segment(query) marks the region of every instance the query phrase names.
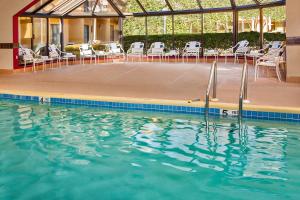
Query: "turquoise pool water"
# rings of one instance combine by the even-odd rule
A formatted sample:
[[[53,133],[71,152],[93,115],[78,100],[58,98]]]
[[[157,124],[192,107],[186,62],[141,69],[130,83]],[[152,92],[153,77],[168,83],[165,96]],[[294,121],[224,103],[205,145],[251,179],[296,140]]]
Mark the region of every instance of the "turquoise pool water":
[[[0,200],[59,199],[67,200],[112,199],[146,200],[159,199],[180,199],[184,200],[195,199],[265,199],[299,199],[300,191],[300,129],[299,124],[247,120],[241,131],[235,119],[223,119],[213,118],[209,119],[209,129],[206,128],[206,122],[202,116],[110,110],[97,108],[41,105],[9,101],[0,101]]]

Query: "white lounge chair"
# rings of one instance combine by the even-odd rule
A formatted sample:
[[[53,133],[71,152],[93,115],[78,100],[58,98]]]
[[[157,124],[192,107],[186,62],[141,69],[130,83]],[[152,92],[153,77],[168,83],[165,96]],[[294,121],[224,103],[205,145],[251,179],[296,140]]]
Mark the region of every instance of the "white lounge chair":
[[[255,82],[259,76],[259,68],[262,67],[272,68],[275,69],[278,80],[281,82],[281,76],[280,67],[280,63],[284,61],[283,54],[285,49],[283,47],[279,49],[271,51],[267,53],[261,57],[256,61],[255,70]]]
[[[111,56],[122,56],[122,58],[125,58],[125,53],[121,45],[116,43],[109,43],[108,45],[107,43],[108,51],[108,55]]]
[[[61,67],[61,61],[64,60],[65,60],[68,67],[69,63],[69,60],[71,60],[75,61],[76,59],[76,55],[75,55],[71,53],[61,51],[55,44],[51,44],[51,46],[50,44],[48,48],[49,50],[49,57],[53,59],[56,59],[59,63]]]
[[[81,44],[79,50],[80,48],[80,63],[84,64],[86,62],[84,62],[86,58],[89,58],[90,59],[90,63],[92,63],[93,58],[95,61],[95,65],[97,62],[97,57],[94,53],[91,45],[89,44]]]
[[[197,41],[191,41],[187,43],[186,42],[185,49],[184,47],[182,55],[183,61],[184,62],[186,57],[187,61],[190,56],[195,57],[196,57],[196,61],[197,63],[200,57],[201,49],[201,43]]]
[[[46,62],[52,60],[47,56],[40,56],[36,54],[30,49],[26,48],[22,48],[22,53],[24,64],[24,73],[28,63],[32,63],[33,65],[32,70],[35,71],[36,71],[36,65],[39,64],[43,64],[43,69],[44,71]]]
[[[127,62],[129,57],[135,58],[133,57],[138,57],[140,60],[141,62],[144,54],[144,43],[142,42],[135,42],[134,44],[133,42],[127,52]]]
[[[149,57],[152,57],[152,62],[153,60],[153,58],[158,56],[161,62],[164,55],[165,44],[162,42],[155,42],[153,43],[152,43],[148,51],[147,52],[147,62]]]

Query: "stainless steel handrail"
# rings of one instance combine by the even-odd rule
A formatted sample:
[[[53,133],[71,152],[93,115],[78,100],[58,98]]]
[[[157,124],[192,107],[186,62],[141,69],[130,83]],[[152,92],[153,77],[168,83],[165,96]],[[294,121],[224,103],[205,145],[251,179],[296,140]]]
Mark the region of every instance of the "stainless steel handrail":
[[[242,118],[243,108],[244,100],[248,99],[247,98],[248,86],[248,66],[246,62],[243,67],[242,74],[241,85],[240,89],[239,102],[239,116],[240,120]]]
[[[209,80],[208,85],[206,92],[205,107],[205,114],[208,115],[209,111],[209,106],[210,96],[211,86],[213,83],[213,99],[216,99],[217,93],[217,63],[218,62],[214,61],[211,67]]]

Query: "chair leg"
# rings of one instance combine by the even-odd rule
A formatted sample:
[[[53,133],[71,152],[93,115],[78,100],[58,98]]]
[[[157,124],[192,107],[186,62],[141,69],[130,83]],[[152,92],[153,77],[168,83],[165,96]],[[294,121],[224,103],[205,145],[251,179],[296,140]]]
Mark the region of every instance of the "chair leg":
[[[255,76],[255,82],[257,80],[258,76],[258,65],[256,63],[255,68],[255,74],[254,72]]]
[[[276,65],[276,72],[279,82],[282,82],[281,77],[279,65]]]

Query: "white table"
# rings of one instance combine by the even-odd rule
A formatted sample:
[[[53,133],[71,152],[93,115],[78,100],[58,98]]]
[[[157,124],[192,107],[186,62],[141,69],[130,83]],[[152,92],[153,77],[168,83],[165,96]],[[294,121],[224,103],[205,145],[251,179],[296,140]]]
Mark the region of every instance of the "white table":
[[[216,61],[218,61],[219,52],[216,50],[206,50],[204,53],[204,58],[206,62],[208,58],[208,56],[214,56]]]
[[[179,52],[176,50],[171,50],[163,55],[165,56],[163,57],[168,58],[168,63],[169,61],[171,56],[174,56],[176,61],[179,59]]]
[[[246,59],[248,57],[253,59],[253,65],[255,66],[257,58],[258,58],[264,55],[263,53],[259,53],[259,52],[254,51],[252,52],[251,52],[245,55]]]

